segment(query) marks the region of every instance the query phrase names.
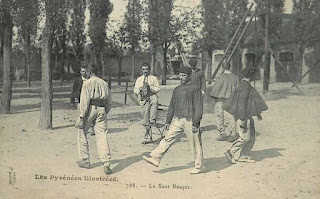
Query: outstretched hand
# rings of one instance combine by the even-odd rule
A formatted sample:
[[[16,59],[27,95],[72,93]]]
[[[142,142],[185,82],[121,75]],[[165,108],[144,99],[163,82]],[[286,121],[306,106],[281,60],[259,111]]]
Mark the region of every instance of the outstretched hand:
[[[262,119],[263,119],[261,115],[258,115],[257,117],[260,122]]]

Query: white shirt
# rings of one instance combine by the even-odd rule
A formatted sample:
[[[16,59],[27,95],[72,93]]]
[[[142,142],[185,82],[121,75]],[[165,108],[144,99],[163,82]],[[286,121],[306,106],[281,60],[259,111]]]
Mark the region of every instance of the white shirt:
[[[153,93],[157,93],[161,90],[160,89],[159,83],[157,77],[152,75],[148,75],[147,77],[146,75],[146,81],[150,87],[150,89]],[[134,93],[138,95],[140,94],[140,88],[143,88],[143,85],[145,80],[145,76],[143,75],[136,80],[134,88]]]
[[[80,117],[84,117],[87,113],[90,105],[90,100],[93,99],[106,99],[110,104],[112,100],[111,95],[111,94],[109,90],[108,83],[106,82],[102,79],[96,76],[91,77],[85,81],[83,83],[80,99]]]

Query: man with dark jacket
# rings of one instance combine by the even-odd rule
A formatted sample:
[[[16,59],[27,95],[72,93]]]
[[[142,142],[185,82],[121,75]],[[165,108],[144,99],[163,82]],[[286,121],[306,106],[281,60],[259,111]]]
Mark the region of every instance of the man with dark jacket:
[[[190,139],[195,159],[195,167],[191,170],[190,174],[197,174],[201,172],[203,168],[202,162],[203,158],[201,138],[201,134],[199,128],[202,117],[203,111],[203,100],[201,91],[199,87],[191,82],[191,75],[192,71],[190,67],[183,66],[179,70],[179,74],[181,82],[181,85],[180,85],[174,89],[169,108],[166,121],[165,128],[168,131],[157,147],[147,156],[143,156],[143,159],[147,162],[157,167],[158,167],[160,161],[164,155],[175,141],[178,135],[184,132],[190,137]]]
[[[88,79],[86,67],[83,64],[80,69],[80,72],[81,76],[75,79],[71,92],[70,101],[73,107],[74,105],[75,107],[75,100],[76,98],[78,103],[80,102],[80,98],[83,82],[84,81],[86,81]]]
[[[206,81],[204,72],[201,69],[197,68],[197,59],[194,57],[192,57],[189,62],[189,64],[191,67],[192,71],[191,78],[191,82],[198,86],[201,90],[203,95],[205,93],[206,89]]]

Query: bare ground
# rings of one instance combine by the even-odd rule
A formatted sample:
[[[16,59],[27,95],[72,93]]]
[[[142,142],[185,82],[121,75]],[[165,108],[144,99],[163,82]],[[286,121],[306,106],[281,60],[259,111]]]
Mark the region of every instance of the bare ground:
[[[109,143],[112,150],[112,169],[114,173],[106,179],[102,166],[99,162],[96,149],[95,136],[89,136],[91,154],[92,169],[81,169],[74,163],[77,159],[77,133],[73,123],[77,114],[76,109],[69,106],[68,92],[70,85],[65,85],[61,88],[55,87],[53,118],[53,129],[44,131],[37,128],[40,115],[39,111],[40,103],[40,90],[36,88],[29,89],[23,88],[15,88],[12,103],[12,115],[0,115],[0,198],[132,198],[136,199],[171,198],[275,198],[283,199],[300,198],[320,198],[320,121],[320,84],[309,84],[300,86],[306,96],[300,96],[296,90],[288,83],[276,83],[270,85],[270,92],[264,96],[270,109],[264,113],[262,122],[256,121],[257,139],[251,155],[257,162],[253,164],[239,163],[232,165],[228,163],[223,153],[230,143],[216,141],[218,134],[213,117],[213,103],[208,97],[205,106],[205,112],[202,123],[203,135],[204,162],[206,169],[200,175],[190,175],[189,171],[193,165],[193,158],[187,136],[183,136],[175,143],[164,157],[158,169],[142,161],[142,155],[151,151],[157,144],[141,145],[144,129],[139,123],[140,116],[139,107],[128,97],[128,106],[123,106],[124,98],[123,87],[114,87],[113,99],[115,106],[109,115]],[[257,82],[257,89],[261,92],[261,82]],[[88,180],[86,176],[99,179],[99,181]],[[161,98],[165,101],[172,96],[165,95]],[[163,120],[167,111],[162,110],[161,115]],[[159,138],[159,134],[155,134],[154,138]]]

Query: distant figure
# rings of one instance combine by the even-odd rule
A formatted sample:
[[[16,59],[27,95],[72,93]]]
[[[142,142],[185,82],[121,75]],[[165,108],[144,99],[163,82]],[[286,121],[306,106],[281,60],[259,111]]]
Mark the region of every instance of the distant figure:
[[[85,168],[90,168],[89,148],[87,139],[88,129],[93,125],[94,130],[96,134],[97,147],[100,160],[104,165],[104,171],[107,175],[112,173],[110,166],[111,152],[108,143],[107,134],[108,130],[107,123],[107,115],[111,108],[111,94],[109,90],[108,84],[102,79],[96,76],[97,68],[95,64],[91,62],[87,68],[88,76],[91,78],[84,82],[81,94],[80,103],[80,115],[78,120],[76,126],[79,127],[78,134],[78,149],[79,157],[80,161],[77,161],[78,166]]]
[[[80,97],[83,83],[83,81],[85,81],[89,78],[87,74],[86,66],[85,65],[81,65],[80,72],[81,76],[75,79],[71,92],[70,101],[72,106],[76,106],[75,105],[77,99],[77,103],[81,102],[80,101]]]
[[[160,142],[158,146],[147,156],[143,156],[143,159],[147,162],[157,167],[164,155],[176,140],[178,135],[184,132],[189,137],[191,144],[193,152],[192,156],[194,157],[195,161],[194,168],[189,172],[192,174],[196,174],[200,173],[203,169],[203,155],[202,148],[201,133],[199,128],[202,117],[203,111],[203,100],[201,91],[197,85],[191,83],[191,74],[192,72],[190,67],[185,66],[179,68],[179,73],[181,84],[174,89],[171,100],[166,120],[165,129],[168,130],[164,138]]]
[[[231,95],[238,86],[239,84],[239,78],[230,71],[230,64],[225,62],[224,65],[224,69],[225,69],[224,73],[219,76],[216,80],[212,87],[212,91],[210,95],[215,100],[214,113],[217,126],[220,136],[216,139],[219,141],[225,141],[227,140],[231,142],[235,141],[237,139],[235,131],[235,121],[233,116],[227,112],[223,110],[223,104]],[[229,131],[227,134],[226,130],[228,126],[229,127]]]
[[[243,78],[240,83],[238,88],[234,91],[229,99],[224,102],[223,109],[233,115],[236,121],[236,130],[239,135],[239,137],[225,153],[226,156],[229,161],[234,164],[236,162],[234,158],[234,154],[240,149],[240,157],[238,162],[243,162],[252,163],[256,162],[249,155],[249,153],[253,147],[255,142],[255,132],[253,116],[257,116],[258,120],[262,120],[261,113],[268,109],[268,108],[264,101],[257,91],[251,86],[250,82],[253,81],[257,71],[257,68],[249,67],[245,67],[242,71]]]
[[[158,81],[157,77],[150,74],[150,65],[147,63],[143,63],[141,69],[142,67],[142,71],[143,75],[137,78],[134,88],[134,93],[138,96],[138,100],[141,108],[142,118],[143,116],[142,123],[142,124],[146,126],[146,128],[150,128],[150,124],[156,123],[158,107],[158,98],[157,94],[160,90],[159,82]],[[146,137],[146,139],[151,139],[147,137]],[[145,140],[146,143],[149,140]]]
[[[194,57],[192,57],[189,62],[190,65],[192,70],[191,81],[193,83],[199,87],[201,90],[203,95],[205,93],[206,89],[206,81],[204,72],[200,69],[197,68],[197,59]]]

